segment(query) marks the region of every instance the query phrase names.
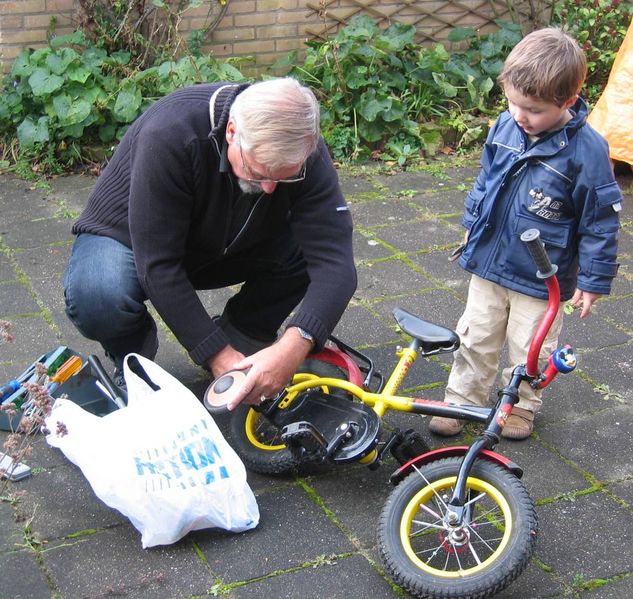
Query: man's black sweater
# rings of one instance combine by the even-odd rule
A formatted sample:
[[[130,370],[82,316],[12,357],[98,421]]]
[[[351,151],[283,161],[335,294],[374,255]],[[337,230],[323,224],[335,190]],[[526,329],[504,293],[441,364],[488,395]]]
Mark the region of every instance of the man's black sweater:
[[[231,103],[244,86],[221,84],[204,84],[177,91],[159,100],[134,122],[121,141],[113,157],[97,181],[83,213],[73,228],[74,233],[90,233],[114,238],[133,250],[140,283],[160,316],[197,363],[202,364],[228,344],[228,339],[206,311],[195,290],[196,272],[225,256],[246,250],[276,235],[291,233],[298,242],[307,265],[310,282],[305,297],[289,323],[312,331],[318,347],[323,345],[341,316],[356,287],[356,273],[353,260],[351,218],[341,192],[336,172],[322,139],[308,160],[305,181],[288,184],[279,184],[271,195],[261,193],[245,223],[238,223],[237,232],[233,210],[237,189],[226,154],[225,130]]]

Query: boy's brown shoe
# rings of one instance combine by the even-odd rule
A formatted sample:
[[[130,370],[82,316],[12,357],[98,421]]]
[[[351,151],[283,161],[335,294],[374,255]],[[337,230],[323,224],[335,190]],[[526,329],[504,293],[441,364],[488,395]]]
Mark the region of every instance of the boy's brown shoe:
[[[502,437],[510,439],[519,440],[525,439],[529,437],[533,430],[534,413],[528,410],[514,406],[510,415],[501,433]]]
[[[458,435],[463,429],[465,425],[465,421],[457,419],[441,417],[432,417],[428,424],[429,431],[435,434],[448,437]]]

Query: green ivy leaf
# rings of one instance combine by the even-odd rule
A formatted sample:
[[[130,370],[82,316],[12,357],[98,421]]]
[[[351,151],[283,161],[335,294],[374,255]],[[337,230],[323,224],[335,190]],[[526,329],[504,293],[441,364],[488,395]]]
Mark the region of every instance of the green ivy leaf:
[[[70,125],[64,128],[61,133],[62,137],[70,137],[75,139],[79,139],[83,136],[85,128],[84,123],[75,123],[77,124]]]
[[[21,147],[25,149],[31,148],[37,143],[49,142],[49,132],[48,127],[49,121],[48,117],[40,117],[36,123],[28,116],[17,128],[18,139]]]
[[[62,46],[69,46],[76,45],[85,46],[87,43],[86,37],[83,31],[78,30],[74,32],[66,35],[60,36],[55,36],[51,39],[49,43],[52,48],[58,48]]]
[[[384,124],[380,122],[369,122],[362,119],[358,124],[359,136],[368,142],[377,142],[381,140],[384,134]]]
[[[372,88],[360,96],[359,103],[357,108],[360,115],[366,120],[370,122],[375,121],[378,115],[382,112],[391,109],[392,99],[389,97],[377,97],[376,90]]]
[[[113,111],[114,116],[121,122],[129,123],[135,119],[139,112],[142,97],[140,89],[134,86],[129,86],[129,87],[122,89],[117,96],[117,97]]]
[[[105,61],[107,57],[107,53],[104,49],[95,47],[89,47],[83,54],[83,62],[86,68],[93,70],[98,70]]]
[[[100,127],[98,132],[99,138],[102,142],[106,143],[112,141],[115,137],[116,128],[111,124],[107,124]]]
[[[91,71],[82,65],[71,65],[67,70],[66,74],[69,80],[81,83],[85,83],[91,75]]]
[[[443,74],[434,72],[432,75],[435,82],[438,86],[443,94],[447,97],[452,98],[457,96],[457,88],[448,82]]]
[[[448,41],[456,43],[473,39],[476,39],[477,35],[476,29],[469,27],[455,27],[449,31],[448,36]]]
[[[91,111],[91,105],[87,102],[81,99],[79,99],[71,104],[69,111],[68,111],[64,120],[61,124],[67,126],[82,123],[87,119]]]
[[[409,44],[413,43],[416,29],[413,25],[401,23],[395,23],[387,28],[379,39],[381,47],[388,51],[394,52],[398,52],[404,49]]]
[[[113,62],[117,64],[124,65],[128,64],[131,58],[131,54],[129,51],[120,50],[113,52],[110,56],[113,60]]]
[[[66,118],[70,110],[72,101],[70,96],[66,94],[60,94],[53,97],[53,101],[52,102],[55,114],[56,114],[60,122],[63,122]]]
[[[403,105],[400,101],[394,99],[390,101],[390,106],[382,112],[381,116],[385,122],[389,122],[400,121],[406,116],[406,111]]]
[[[11,77],[19,77],[17,76],[25,77],[29,76],[33,71],[33,67],[30,60],[30,52],[27,48],[19,54],[16,58],[12,66],[11,73]]]
[[[35,69],[30,77],[29,76],[28,82],[35,96],[40,96],[49,95],[61,88],[65,80],[60,76],[50,72],[47,68],[40,67]]]

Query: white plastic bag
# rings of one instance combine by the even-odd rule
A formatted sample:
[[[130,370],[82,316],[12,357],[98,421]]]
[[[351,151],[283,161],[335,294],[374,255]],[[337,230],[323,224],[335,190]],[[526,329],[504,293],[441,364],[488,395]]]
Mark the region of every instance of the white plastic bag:
[[[126,516],[141,533],[143,547],[170,544],[180,539],[190,531],[213,527],[239,532],[253,528],[259,523],[259,510],[254,496],[247,482],[245,467],[235,452],[227,443],[213,419],[193,393],[154,362],[135,354],[130,354],[125,358],[124,373],[128,390],[128,406],[101,417],[95,416],[69,400],[57,399],[51,414],[46,420],[48,444],[62,450],[66,457],[80,468],[100,499]],[[160,389],[155,390],[129,368],[128,362],[132,356],[138,360],[153,384]],[[59,435],[57,422],[64,423],[67,434]]]

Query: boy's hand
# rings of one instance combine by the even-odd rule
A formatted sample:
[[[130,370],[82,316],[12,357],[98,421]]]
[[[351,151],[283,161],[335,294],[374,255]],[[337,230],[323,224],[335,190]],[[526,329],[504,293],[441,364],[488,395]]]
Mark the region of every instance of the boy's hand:
[[[591,308],[594,303],[601,295],[576,289],[576,290],[570,302],[573,307],[581,310],[580,317],[582,319],[589,315],[591,311]]]

